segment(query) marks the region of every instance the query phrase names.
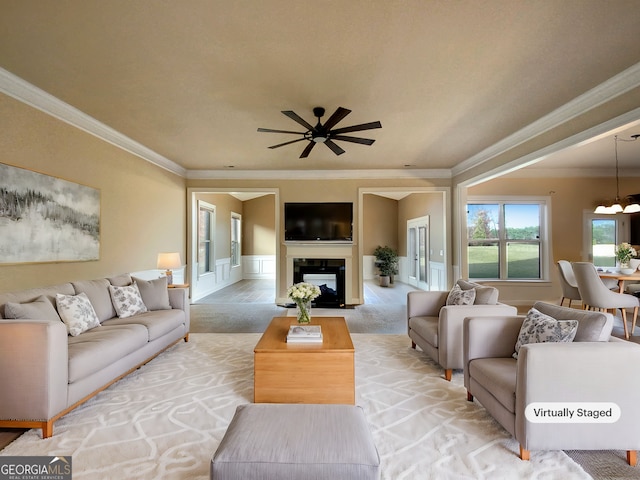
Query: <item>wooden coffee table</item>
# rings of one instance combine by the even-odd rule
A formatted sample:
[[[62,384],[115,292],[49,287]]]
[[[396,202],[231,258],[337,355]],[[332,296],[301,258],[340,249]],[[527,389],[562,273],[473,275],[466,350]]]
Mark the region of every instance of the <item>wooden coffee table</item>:
[[[311,325],[321,325],[324,342],[317,344],[294,344],[285,342],[290,325],[297,324],[296,317],[275,317],[269,325],[254,349],[254,403],[280,403],[355,404],[355,388],[354,347],[344,317],[312,317]]]

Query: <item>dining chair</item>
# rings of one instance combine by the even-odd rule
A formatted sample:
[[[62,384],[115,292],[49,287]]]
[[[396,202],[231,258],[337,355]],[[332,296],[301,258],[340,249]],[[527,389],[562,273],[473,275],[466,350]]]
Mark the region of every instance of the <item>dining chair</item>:
[[[617,293],[612,291],[607,288],[600,278],[594,265],[588,262],[573,262],[572,265],[575,278],[577,282],[579,292],[586,309],[611,311],[615,315],[615,310],[620,308],[623,322],[625,338],[628,339],[635,329],[640,304],[640,300],[635,296],[622,293]],[[633,320],[630,333],[627,324],[627,308],[633,308]]]
[[[569,300],[568,308],[570,308],[573,300],[582,301],[582,298],[579,291],[571,263],[565,260],[559,260],[557,264],[560,276],[560,281],[562,289],[562,297],[559,305],[562,306],[565,299]]]

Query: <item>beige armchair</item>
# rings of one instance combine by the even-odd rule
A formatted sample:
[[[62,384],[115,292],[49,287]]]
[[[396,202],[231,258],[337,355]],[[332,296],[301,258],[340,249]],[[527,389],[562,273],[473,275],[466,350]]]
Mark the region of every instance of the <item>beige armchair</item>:
[[[469,401],[477,400],[520,444],[520,455],[523,460],[529,460],[531,450],[626,450],[629,465],[635,465],[640,442],[640,417],[637,367],[640,363],[640,345],[610,337],[614,317],[609,313],[585,311],[538,302],[533,306],[541,312],[558,320],[577,320],[579,325],[572,343],[534,343],[521,346],[517,360],[513,357],[515,346],[525,316],[483,317],[471,317],[464,320],[464,383]],[[541,405],[558,413],[555,423],[542,423],[545,419],[543,409],[535,415],[534,407]],[[612,422],[598,421],[584,412],[606,412],[598,418],[606,420],[610,412],[612,421],[617,412],[621,413],[619,419]],[[576,416],[568,418],[571,410]],[[584,408],[579,415],[577,408]]]
[[[488,287],[458,279],[457,283],[463,290],[476,289],[476,296],[474,305],[445,305],[449,292],[445,291],[412,291],[407,294],[407,312],[408,334],[412,341],[412,348],[416,349],[416,345],[445,369],[445,379],[450,382],[453,370],[463,368],[462,331],[464,318],[468,316],[517,315],[516,307],[498,303],[498,290],[493,287]]]

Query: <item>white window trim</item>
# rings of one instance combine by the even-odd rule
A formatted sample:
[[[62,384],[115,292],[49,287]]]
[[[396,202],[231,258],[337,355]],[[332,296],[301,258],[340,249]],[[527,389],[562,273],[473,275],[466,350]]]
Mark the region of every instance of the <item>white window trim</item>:
[[[211,242],[213,246],[210,250],[210,270],[202,274],[199,273],[199,265],[196,265],[196,274],[198,278],[215,275],[216,271],[215,251],[216,247],[216,223],[217,219],[216,214],[216,206],[202,200],[198,200],[198,223],[199,221],[199,213],[202,208],[210,211],[212,215],[210,230]],[[196,223],[196,244],[199,248],[199,225]],[[196,253],[196,260],[198,257]]]
[[[540,220],[540,279],[510,279],[506,278],[506,248],[500,248],[500,263],[501,267],[500,276],[505,278],[491,279],[478,279],[493,282],[523,283],[540,282],[549,282],[550,278],[551,244],[550,246],[551,232],[551,196],[536,196],[475,195],[467,197],[466,204],[481,203],[486,204],[497,203],[520,204],[531,204],[533,203],[541,205]],[[467,223],[467,215],[465,214],[463,223],[464,249],[464,262],[468,262],[468,247],[469,241]],[[505,240],[500,239],[500,245]]]
[[[234,219],[238,219],[240,223],[240,227],[238,235],[238,255],[237,264],[233,264],[233,252],[230,252],[230,258],[231,268],[237,268],[241,267],[242,263],[242,215],[232,211],[230,220],[231,226],[231,237],[230,241],[231,247],[233,244],[233,223]]]

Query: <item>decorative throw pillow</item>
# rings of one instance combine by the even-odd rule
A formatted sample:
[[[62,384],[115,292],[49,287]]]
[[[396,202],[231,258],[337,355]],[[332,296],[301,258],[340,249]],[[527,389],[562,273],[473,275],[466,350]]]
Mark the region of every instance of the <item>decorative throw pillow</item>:
[[[563,342],[567,343],[572,342],[577,332],[578,324],[578,320],[557,320],[549,316],[542,313],[535,308],[531,308],[528,313],[521,327],[515,347],[514,358],[518,358],[519,351],[522,345],[534,343],[555,342]]]
[[[493,305],[497,304],[498,300],[499,292],[497,288],[493,287],[480,285],[476,283],[466,281],[460,278],[456,283],[460,286],[462,290],[467,290],[474,289],[476,292],[476,296],[474,302],[475,305],[484,304]]]
[[[77,295],[70,295],[56,294],[56,301],[58,312],[62,320],[67,326],[68,333],[72,336],[77,336],[83,332],[95,327],[101,326],[96,313],[87,295],[83,292]]]
[[[127,318],[148,311],[141,297],[137,284],[135,282],[131,285],[127,286],[109,286],[109,291],[111,295],[114,307],[117,313],[119,318]]]
[[[7,319],[23,319],[46,320],[54,320],[61,321],[60,317],[51,303],[44,295],[43,295],[28,303],[9,303],[5,304],[5,312],[4,317]]]
[[[475,289],[466,290],[462,290],[459,285],[455,284],[453,288],[449,293],[446,301],[446,305],[470,305],[474,304],[476,293]]]
[[[143,302],[148,310],[168,310],[172,308],[169,302],[169,297],[167,283],[167,277],[162,277],[149,281],[137,278],[133,278],[135,284],[137,284]]]

